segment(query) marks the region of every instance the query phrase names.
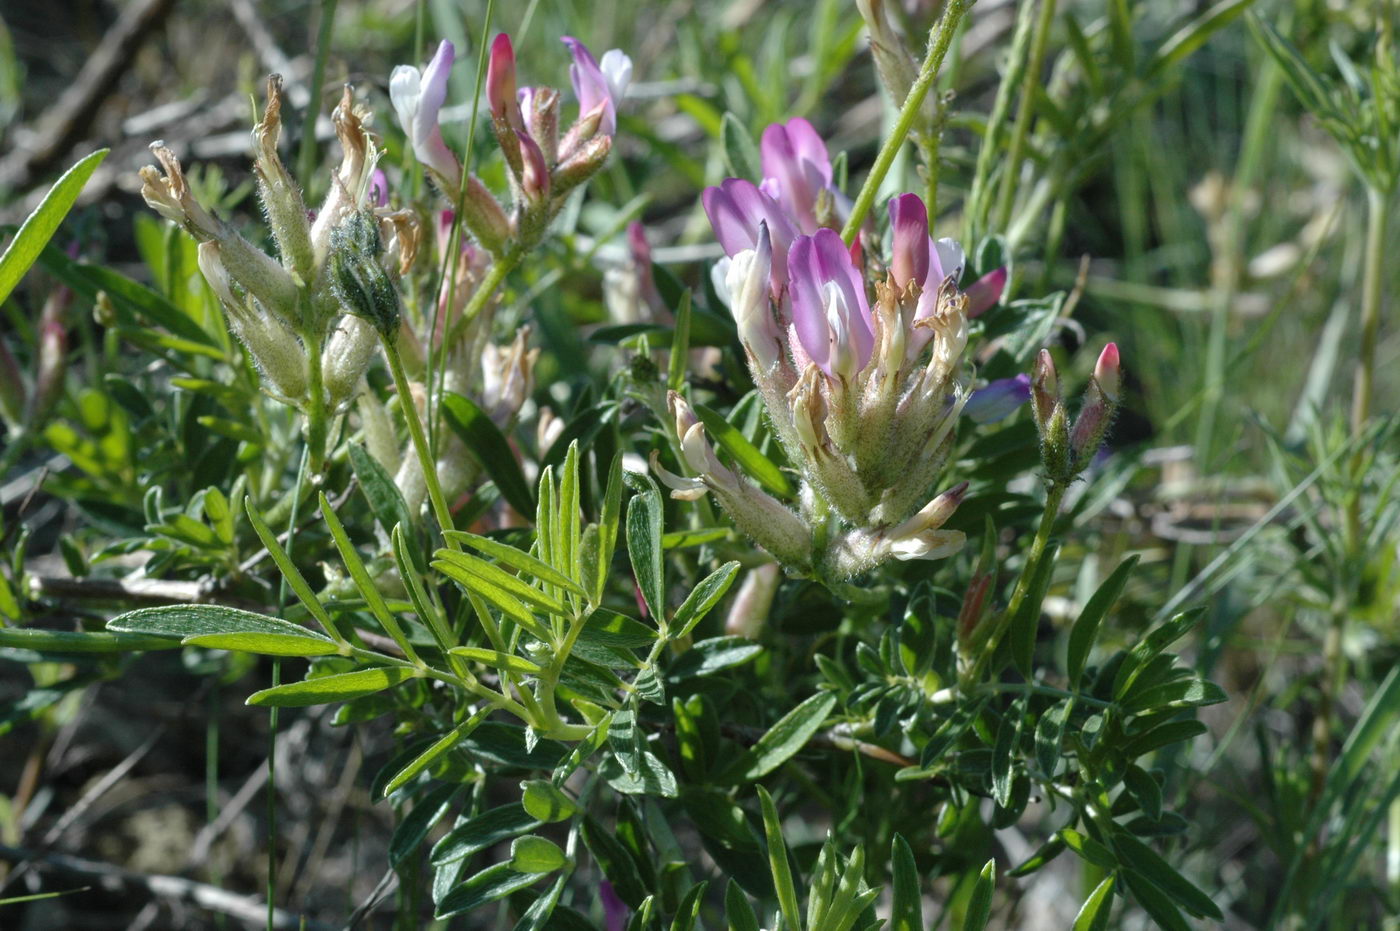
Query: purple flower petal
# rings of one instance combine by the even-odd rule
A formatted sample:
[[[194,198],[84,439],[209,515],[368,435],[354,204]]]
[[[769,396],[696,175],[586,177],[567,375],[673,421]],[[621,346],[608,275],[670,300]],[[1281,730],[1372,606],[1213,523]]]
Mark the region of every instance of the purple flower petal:
[[[962,413],[978,424],[996,423],[1013,413],[1030,398],[1030,377],[1024,373],[1011,378],[993,381],[985,387],[973,392],[963,407]]]
[[[867,364],[873,351],[874,339],[869,307],[862,278],[840,236],[832,230],[820,229],[811,237],[797,237],[788,253],[788,275],[792,301],[794,330],[805,354],[829,376],[859,372]]]
[[[965,293],[968,299],[967,313],[970,318],[974,318],[984,313],[999,302],[1007,281],[1007,268],[1003,266],[988,273],[969,286]]]
[[[581,117],[601,108],[602,113],[599,124],[599,133],[611,136],[616,130],[616,106],[608,79],[592,54],[582,42],[571,36],[564,36],[560,39],[569,49],[574,60],[570,68],[571,83],[579,102]]]
[[[727,178],[720,186],[707,188],[702,194],[702,203],[718,240],[728,256],[732,257],[745,250],[752,249],[757,245],[759,224],[766,221],[771,235],[774,255],[773,270],[773,291],[778,293],[786,283],[787,253],[795,234],[790,222],[776,202],[748,180]]]
[[[930,266],[930,252],[927,211],[921,199],[915,194],[904,194],[892,199],[888,205],[893,236],[891,270],[897,287],[904,289],[912,280],[924,288]]]
[[[832,168],[825,144],[810,123],[803,119],[795,118],[786,124],[776,123],[766,127],[761,138],[761,168],[766,182],[771,179],[780,191],[778,199],[796,220],[798,229],[810,235],[818,230],[815,212],[816,199],[820,191],[830,187],[832,182]]]

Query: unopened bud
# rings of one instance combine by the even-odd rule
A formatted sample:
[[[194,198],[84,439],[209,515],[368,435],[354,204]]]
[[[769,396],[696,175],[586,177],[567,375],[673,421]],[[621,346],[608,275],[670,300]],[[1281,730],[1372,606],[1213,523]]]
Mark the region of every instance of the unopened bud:
[[[462,222],[485,251],[499,255],[513,234],[511,223],[504,210],[484,184],[474,175],[469,175],[462,205]]]
[[[1069,440],[1073,469],[1076,474],[1087,466],[1097,452],[1117,410],[1121,377],[1116,344],[1110,343],[1103,351],[1096,366],[1095,373],[1086,390],[1082,409],[1074,424]]]
[[[750,639],[757,639],[768,619],[773,601],[781,582],[780,567],[775,563],[767,563],[747,572],[726,618],[725,633],[730,636],[738,636]]]
[[[527,202],[533,209],[537,209],[549,200],[551,182],[550,173],[539,145],[527,134],[520,134],[519,140],[521,146],[522,162],[521,188]]]
[[[562,163],[556,169],[554,175],[554,189],[556,197],[582,184],[599,171],[606,162],[612,147],[612,136],[595,136],[576,150]]]
[[[31,407],[26,418],[28,428],[34,429],[43,425],[62,393],[66,364],[68,337],[63,323],[56,319],[45,319],[41,324],[38,347],[34,392],[31,398]]]
[[[984,275],[966,289],[965,293],[968,300],[967,313],[970,318],[976,318],[1000,302],[1007,280],[1007,268],[1002,266]]]
[[[303,348],[295,335],[277,320],[249,309],[248,305],[234,294],[218,242],[204,242],[197,248],[197,261],[206,280],[226,309],[230,329],[245,347],[262,376],[277,395],[288,402],[294,403],[303,399],[307,389],[306,362]]]
[[[255,157],[254,164],[258,182],[258,191],[284,266],[304,281],[310,281],[314,274],[314,255],[311,240],[311,230],[301,192],[282,163],[277,150],[281,130],[282,78],[274,74],[267,78],[267,99],[263,116],[253,131]]]
[[[489,53],[486,80],[488,102],[494,119],[506,122],[518,131],[520,127],[515,58],[512,43],[507,33],[500,33],[492,42]]]
[[[1041,349],[1037,357],[1032,378],[1032,399],[1036,422],[1042,435],[1054,409],[1060,400],[1060,392],[1057,374],[1053,359],[1047,349]]]
[[[327,341],[322,356],[323,376],[328,405],[333,411],[352,397],[369,365],[376,342],[374,330],[365,320],[349,315],[341,317],[336,328]]]
[[[345,311],[364,318],[386,339],[393,338],[399,325],[399,299],[392,282],[378,260],[379,240],[378,226],[372,215],[360,210],[352,215],[332,233],[330,263],[332,286]]]
[[[557,161],[559,140],[558,115],[560,98],[557,90],[547,87],[529,87],[520,89],[519,100],[527,133],[541,147],[546,163],[552,165]]]
[[[1095,381],[1108,400],[1116,404],[1120,400],[1121,377],[1119,351],[1115,343],[1111,342],[1106,345],[1097,361],[1094,373]]]

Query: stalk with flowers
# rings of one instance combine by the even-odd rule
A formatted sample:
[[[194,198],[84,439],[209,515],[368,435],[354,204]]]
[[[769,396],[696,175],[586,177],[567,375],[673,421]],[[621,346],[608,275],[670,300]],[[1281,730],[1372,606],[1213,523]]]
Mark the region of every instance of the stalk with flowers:
[[[1060,924],[1084,929],[1221,920],[1224,877],[1189,851],[1195,826],[1178,813],[1180,760],[1205,729],[1198,711],[1228,697],[1179,646],[1199,627],[1200,610],[1180,611],[1093,519],[1128,481],[1105,447],[1136,393],[1132,344],[1074,336],[1084,278],[1063,293],[1030,235],[1048,198],[1074,187],[1052,134],[1075,114],[1038,122],[1037,82],[1057,7],[1024,5],[1018,52],[987,122],[953,111],[973,3],[950,0],[932,10],[865,0],[857,4],[891,128],[842,154],[828,114],[784,112],[767,124],[729,112],[713,119],[723,148],[663,210],[638,140],[662,147],[657,84],[628,99],[635,63],[622,49],[595,56],[578,37],[482,34],[481,151],[467,150],[448,95],[459,49],[444,39],[424,58],[344,89],[331,117],[338,146],[323,182],[293,177],[282,160],[284,85],[270,77],[253,126],[253,175],[264,228],[231,220],[205,172],[161,142],[139,175],[143,200],[164,220],[162,247],[200,273],[149,289],[54,259],[117,334],[159,354],[103,421],[86,395],[64,405],[49,313],[36,377],[0,380],[6,422],[58,414],[109,433],[89,445],[54,429],[73,462],[124,456],[99,486],[134,528],[102,558],[141,554],[98,624],[60,630],[33,622],[52,589],[0,590],[0,650],[111,675],[173,655],[242,689],[253,715],[271,708],[272,749],[268,923],[356,922],[378,907],[404,927],[847,929],[1018,926],[1034,896],[1056,898]],[[290,718],[309,728],[355,727],[369,767],[344,776],[391,829],[366,876],[343,880],[361,907],[305,905],[277,864],[278,746]],[[189,468],[161,471],[118,442],[125,417],[160,450],[188,452]],[[568,64],[571,92],[530,84]],[[1029,163],[1062,166],[1054,181],[1021,178]]]

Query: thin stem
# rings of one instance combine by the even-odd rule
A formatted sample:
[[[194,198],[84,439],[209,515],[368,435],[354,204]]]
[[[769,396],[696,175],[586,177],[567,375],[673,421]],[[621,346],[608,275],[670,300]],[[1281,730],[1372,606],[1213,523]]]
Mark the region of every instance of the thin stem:
[[[935,82],[958,25],[970,5],[969,0],[949,0],[942,16],[931,30],[927,53],[917,78],[913,84],[901,108],[891,133],[886,139],[858,195],[847,222],[842,230],[842,238],[848,245],[852,243],[871,208],[882,183],[919,115],[925,97]]]
[[[1010,219],[1014,194],[1020,172],[1020,166],[1032,116],[1036,87],[1040,80],[1050,29],[1056,8],[1056,0],[1042,0],[1031,49],[1029,64],[1023,76],[1022,92],[1006,163],[1007,167],[1002,176],[995,221],[995,229],[1004,229]]]
[[[306,436],[309,472],[313,477],[320,476],[325,467],[328,432],[328,421],[325,403],[324,380],[321,353],[322,349],[320,335],[307,332],[302,334],[303,343],[307,347],[308,373],[308,400],[305,412],[306,422]]]
[[[409,384],[394,337],[381,334],[381,342],[394,380],[400,403],[420,465],[434,513],[447,547],[454,550],[460,549],[459,544],[447,532],[454,529],[453,519],[442,490],[422,422],[413,398]]]
[[[1373,403],[1375,358],[1382,307],[1383,258],[1387,223],[1386,198],[1383,192],[1371,187],[1368,191],[1368,212],[1361,314],[1361,335],[1352,401],[1351,430],[1353,440],[1359,438],[1367,428]],[[1347,526],[1350,537],[1349,545],[1358,549],[1361,538],[1360,516],[1361,500],[1359,488],[1354,489],[1348,512]],[[1351,465],[1352,476],[1358,486],[1366,455],[1364,447],[1358,447],[1353,454]]]
[[[317,40],[317,49],[309,88],[308,103],[302,120],[300,149],[298,155],[298,170],[304,185],[314,171],[317,145],[315,135],[316,123],[320,108],[322,89],[331,41],[331,34],[338,0],[323,0]]]
[[[989,633],[984,644],[975,647],[976,659],[959,682],[965,690],[979,680],[996,651],[1010,621],[1018,612],[1029,592],[1031,579],[1035,574],[1046,548],[1054,526],[1066,488],[1063,483],[1053,482],[1048,486],[1045,506],[1040,523],[1015,588],[1007,607],[989,628]]]

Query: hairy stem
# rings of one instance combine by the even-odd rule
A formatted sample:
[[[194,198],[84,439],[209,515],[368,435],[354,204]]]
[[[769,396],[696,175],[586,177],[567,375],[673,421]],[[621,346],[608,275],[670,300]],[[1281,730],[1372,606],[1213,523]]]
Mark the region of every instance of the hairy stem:
[[[392,337],[381,334],[381,342],[392,374],[413,445],[421,467],[432,508],[447,547],[454,550],[460,549],[459,544],[447,532],[454,529],[453,519],[441,487],[422,421],[413,398],[409,384],[396,343]]]
[[[877,158],[858,195],[847,222],[842,230],[842,238],[849,245],[853,242],[861,226],[872,207],[878,191],[900,149],[908,137],[919,114],[925,97],[935,82],[959,23],[971,4],[968,0],[949,0],[942,16],[931,30],[927,52],[919,73],[900,110],[895,125],[879,151]]]

